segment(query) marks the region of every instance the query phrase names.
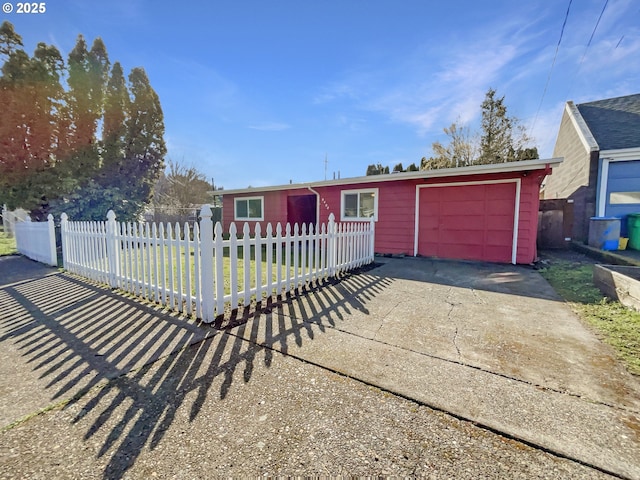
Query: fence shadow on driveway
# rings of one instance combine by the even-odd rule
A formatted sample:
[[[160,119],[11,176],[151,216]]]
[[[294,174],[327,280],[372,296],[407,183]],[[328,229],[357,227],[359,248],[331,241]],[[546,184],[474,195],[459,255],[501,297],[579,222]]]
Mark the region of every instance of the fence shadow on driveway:
[[[2,427],[55,405],[64,406],[60,414],[84,431],[83,441],[95,446],[96,462],[104,466],[103,478],[120,478],[146,449],[156,449],[178,415],[187,415],[188,422],[207,421],[199,416],[206,402],[216,401],[219,409],[234,409],[233,405],[223,403],[235,381],[250,382],[257,360],[270,367],[276,354],[272,344],[285,354],[290,345],[300,346],[354,312],[368,313],[367,302],[385,289],[393,280],[371,275],[349,275],[347,284],[334,283],[265,305],[262,309],[241,313],[234,321],[254,330],[249,341],[236,334],[206,326],[66,274],[55,274],[0,288],[0,344],[12,368],[5,366],[1,381]],[[257,334],[260,324],[271,331],[270,343],[262,345]],[[271,321],[256,321],[266,317]]]

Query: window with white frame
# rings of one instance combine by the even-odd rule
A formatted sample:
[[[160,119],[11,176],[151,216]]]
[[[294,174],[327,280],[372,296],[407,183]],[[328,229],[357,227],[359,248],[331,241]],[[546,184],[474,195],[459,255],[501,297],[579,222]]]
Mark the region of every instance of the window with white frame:
[[[235,198],[234,218],[236,221],[243,220],[260,221],[264,220],[264,197],[260,196],[261,197],[249,197]]]
[[[341,196],[341,221],[361,221],[373,219],[377,221],[378,197],[378,189],[363,189],[361,190],[343,190]]]

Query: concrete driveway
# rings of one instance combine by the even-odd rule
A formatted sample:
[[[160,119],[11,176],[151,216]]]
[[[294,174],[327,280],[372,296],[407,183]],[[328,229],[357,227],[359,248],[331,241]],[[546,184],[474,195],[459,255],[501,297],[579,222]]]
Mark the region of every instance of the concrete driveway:
[[[618,363],[612,350],[595,337],[535,270],[528,267],[412,258],[380,260],[383,265],[290,302],[275,306],[271,311],[230,330],[241,338],[291,355],[484,426],[489,429],[612,473],[640,479],[640,383]]]
[[[612,352],[587,330],[535,270],[525,267],[408,258],[380,260],[376,267],[251,312],[243,312],[217,329],[166,312],[65,274],[16,258],[0,261],[0,408],[3,426],[19,420],[19,424],[1,433],[0,468],[9,477],[147,478],[151,476],[197,477],[272,474],[438,475],[463,478],[541,477],[640,478],[640,386],[616,361]]]

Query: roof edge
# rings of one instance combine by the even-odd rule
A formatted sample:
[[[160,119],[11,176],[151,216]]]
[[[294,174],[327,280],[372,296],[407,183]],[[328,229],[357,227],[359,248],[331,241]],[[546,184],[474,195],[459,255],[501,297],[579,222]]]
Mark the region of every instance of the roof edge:
[[[474,175],[546,169],[556,167],[562,162],[564,158],[551,158],[549,159],[538,159],[482,165],[478,165],[430,170],[423,170],[415,172],[406,172],[354,177],[331,180],[261,187],[254,187],[242,189],[220,190],[214,192],[214,196],[222,196],[226,194],[239,194],[296,189],[303,189],[327,186],[360,184],[365,183],[374,183],[412,179],[439,178],[462,175]]]
[[[604,159],[608,157],[614,161],[621,160],[636,160],[640,159],[640,146],[638,147],[619,149],[615,149],[601,150],[599,153],[600,158]]]
[[[586,148],[587,152],[591,152],[599,150],[599,147],[585,120],[584,119],[573,101],[566,101],[565,110],[570,118],[576,130],[581,141]]]

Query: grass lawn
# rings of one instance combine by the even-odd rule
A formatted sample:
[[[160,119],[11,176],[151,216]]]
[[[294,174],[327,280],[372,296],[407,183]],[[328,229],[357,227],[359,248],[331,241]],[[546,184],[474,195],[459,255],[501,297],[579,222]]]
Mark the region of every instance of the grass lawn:
[[[17,253],[16,247],[15,238],[7,236],[4,231],[3,227],[0,227],[0,256],[9,255]]]
[[[174,289],[177,284],[178,273],[176,253],[175,249],[171,252],[172,262],[169,261],[169,248],[159,248],[155,251],[158,261],[160,278],[164,277],[164,285],[169,286],[170,272],[174,283]],[[147,258],[145,253],[142,260],[139,256],[137,263],[132,256],[130,264],[128,255],[122,254],[120,267],[122,274],[126,272],[130,275],[135,276],[136,262],[138,267],[139,277],[144,277],[143,268],[146,273],[147,267]],[[184,250],[181,250],[180,261],[180,274],[183,284],[183,290],[186,286],[187,258],[190,264],[191,294],[195,293],[195,270],[193,248],[190,255],[185,257]],[[224,294],[231,294],[231,262],[229,249],[225,247],[223,259]],[[239,248],[236,269],[237,274],[236,285],[239,292],[244,290],[244,277],[245,265],[242,248]],[[250,276],[250,288],[256,288],[256,272],[255,247],[251,247],[251,253],[248,265]],[[261,274],[261,285],[267,284],[267,270],[266,253],[264,245],[262,249]],[[277,280],[276,254],[273,250],[272,257],[271,274],[273,283]],[[286,280],[285,252],[282,253],[281,279]],[[290,255],[289,273],[291,278],[295,275],[294,260]],[[302,275],[302,255],[298,251],[298,274]],[[164,256],[165,268],[163,276],[162,273],[160,259]],[[153,264],[153,248],[150,253],[150,259]],[[155,268],[150,275],[155,279]],[[272,292],[263,292],[263,296],[267,296]]]
[[[595,287],[592,280],[594,260],[583,255],[570,252],[544,252],[543,257],[549,264],[539,271],[561,297],[565,299],[584,321],[593,327],[603,340],[614,348],[630,372],[636,375],[640,375],[640,313],[625,307],[618,302],[609,299],[603,295],[599,289]]]

